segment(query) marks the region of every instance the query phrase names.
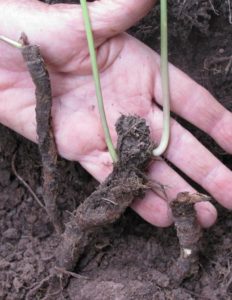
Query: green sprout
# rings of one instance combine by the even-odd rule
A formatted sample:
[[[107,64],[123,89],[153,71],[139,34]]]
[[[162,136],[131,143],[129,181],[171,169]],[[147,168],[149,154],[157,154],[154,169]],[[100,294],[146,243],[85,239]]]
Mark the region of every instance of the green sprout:
[[[160,20],[161,34],[161,72],[162,86],[163,108],[163,126],[161,139],[158,147],[153,150],[153,156],[159,156],[163,154],[167,148],[169,142],[170,132],[170,106],[169,85],[168,62],[168,44],[167,21],[167,0],[160,0]]]
[[[104,106],[101,87],[99,72],[97,63],[95,47],[93,35],[92,30],[91,23],[88,11],[86,0],[80,0],[85,27],[90,56],[92,68],[93,75],[95,86],[96,94],[98,105],[99,112],[105,136],[105,140],[110,154],[114,163],[116,163],[118,159],[118,157],[115,149],[113,145],[112,140],[107,122]]]

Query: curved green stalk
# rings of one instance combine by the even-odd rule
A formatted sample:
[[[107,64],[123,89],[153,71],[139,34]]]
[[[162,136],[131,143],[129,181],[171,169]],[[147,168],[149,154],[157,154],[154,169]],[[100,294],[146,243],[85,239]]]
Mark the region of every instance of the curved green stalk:
[[[112,158],[113,162],[117,162],[118,158],[116,151],[113,145],[112,140],[108,126],[105,113],[103,100],[101,88],[100,79],[97,62],[94,41],[93,36],[90,19],[87,5],[86,0],[80,0],[83,16],[88,44],[90,57],[91,61],[92,69],[95,85],[96,94],[97,98],[99,111],[103,129],[104,130],[105,138],[106,143],[110,154]]]
[[[167,148],[169,142],[170,130],[170,114],[169,85],[168,62],[168,44],[167,21],[167,0],[160,0],[160,11],[161,17],[160,15],[161,20],[160,24],[161,28],[161,72],[162,86],[163,108],[163,126],[161,140],[159,146],[153,150],[153,155],[155,156],[159,156],[163,154]]]

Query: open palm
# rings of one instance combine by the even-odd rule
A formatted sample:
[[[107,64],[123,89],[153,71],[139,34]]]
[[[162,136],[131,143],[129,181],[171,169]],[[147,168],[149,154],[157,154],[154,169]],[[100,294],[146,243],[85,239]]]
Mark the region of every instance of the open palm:
[[[83,23],[79,6],[63,5],[48,6],[35,1],[24,0],[20,5],[21,19],[6,13],[10,6],[17,12],[17,1],[10,0],[7,5],[1,4],[0,17],[6,18],[0,33],[17,40],[23,30],[27,35],[30,42],[40,45],[42,54],[45,58],[50,74],[53,92],[53,124],[58,151],[65,158],[78,161],[96,178],[101,181],[108,175],[112,168],[111,160],[107,150],[96,104],[96,99]],[[137,10],[132,9],[137,1],[126,1],[126,8],[122,1],[101,1],[89,4],[94,31],[106,113],[114,143],[117,138],[114,125],[120,114],[136,114],[146,118],[155,141],[160,139],[162,124],[162,112],[156,103],[162,105],[159,59],[158,55],[139,41],[124,33],[120,33],[131,25],[149,9],[153,1],[144,1],[143,5],[137,4]],[[34,87],[19,51],[1,43],[0,72],[0,122],[36,142],[35,104]],[[181,170],[204,188],[225,207],[232,208],[232,173],[223,165],[186,130],[173,120],[171,131],[171,143],[164,156]],[[175,67],[170,66],[171,100],[172,110],[209,134],[228,152],[232,152],[232,116],[204,89]],[[146,220],[158,226],[167,226],[172,222],[166,199],[162,196],[149,191],[144,199],[135,201],[132,206]],[[150,168],[150,178],[167,186],[166,192],[169,200],[173,199],[179,191],[193,191],[192,187],[163,161],[156,161]],[[209,226],[215,221],[216,211],[210,203],[201,203],[196,206],[199,219],[203,226]]]

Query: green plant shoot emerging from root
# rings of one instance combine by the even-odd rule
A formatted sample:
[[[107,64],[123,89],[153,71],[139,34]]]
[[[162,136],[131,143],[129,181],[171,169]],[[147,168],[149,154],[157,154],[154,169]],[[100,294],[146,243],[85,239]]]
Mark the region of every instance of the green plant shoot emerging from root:
[[[153,150],[153,155],[155,156],[159,156],[163,154],[167,148],[169,142],[170,130],[170,108],[169,91],[169,87],[168,64],[168,48],[167,25],[167,0],[160,0],[160,13],[161,41],[161,72],[162,84],[163,106],[163,126],[161,140],[159,146]]]
[[[87,5],[86,0],[80,0],[85,27],[88,44],[90,57],[91,61],[93,76],[95,84],[96,96],[97,98],[99,111],[103,129],[104,131],[105,139],[109,152],[114,163],[117,162],[118,158],[117,154],[113,145],[112,140],[108,126],[105,113],[103,100],[101,88],[100,79],[97,62],[94,41],[93,36],[90,19]]]

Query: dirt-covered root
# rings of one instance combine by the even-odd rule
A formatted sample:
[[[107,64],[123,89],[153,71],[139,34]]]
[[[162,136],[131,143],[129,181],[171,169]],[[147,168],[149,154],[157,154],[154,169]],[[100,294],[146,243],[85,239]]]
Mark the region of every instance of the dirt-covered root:
[[[64,287],[67,283],[69,272],[73,270],[85,248],[90,242],[98,229],[117,220],[131,203],[136,198],[144,196],[147,188],[147,178],[144,174],[148,165],[152,158],[153,144],[150,139],[150,131],[144,119],[133,116],[121,116],[117,122],[116,127],[118,138],[117,149],[119,160],[114,166],[113,171],[108,177],[78,208],[72,215],[69,222],[65,226],[65,228],[60,245],[57,250],[56,255],[56,265],[53,270],[49,279],[50,285],[47,292],[51,295],[56,293]],[[65,270],[64,274],[57,272],[57,269]],[[62,281],[62,287],[59,285]],[[37,286],[40,290],[40,285]]]
[[[183,192],[178,194],[176,199],[171,203],[171,207],[180,247],[180,255],[176,263],[172,267],[170,273],[170,278],[172,286],[178,286],[184,279],[193,275],[197,274],[199,267],[199,252],[201,248],[202,229],[197,219],[196,214],[194,207],[195,203],[209,200],[209,197],[199,193],[191,194],[188,192]]]
[[[150,139],[150,132],[145,120],[134,116],[121,116],[116,124],[116,128],[118,135],[117,149],[119,160],[114,166],[113,171],[103,183],[80,205],[66,225],[65,231],[62,237],[62,241],[57,252],[57,265],[67,270],[72,271],[76,264],[85,247],[90,241],[92,236],[98,229],[98,228],[116,221],[135,198],[143,197],[147,188],[147,182],[146,178],[143,174],[152,157],[153,144]]]
[[[51,117],[52,99],[51,85],[48,72],[38,46],[29,44],[26,35],[22,34],[21,40],[23,44],[22,53],[23,57],[36,88],[35,94],[36,96],[36,119],[37,125],[38,145],[43,167],[43,180],[44,178],[43,186],[44,200],[47,212],[53,225],[58,233],[62,233],[64,228],[61,219],[60,213],[57,207],[56,201],[58,196],[58,182],[57,159],[57,150],[53,133]]]

